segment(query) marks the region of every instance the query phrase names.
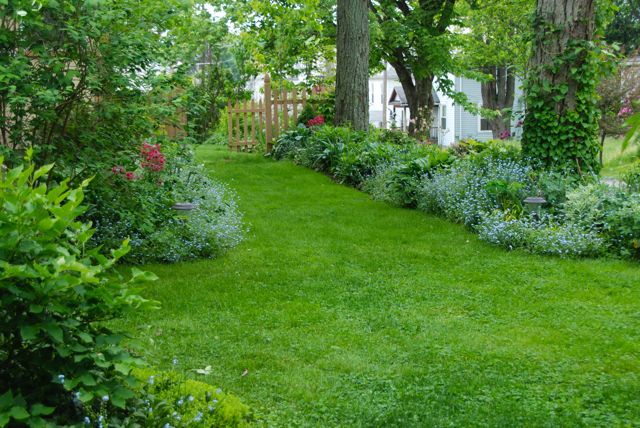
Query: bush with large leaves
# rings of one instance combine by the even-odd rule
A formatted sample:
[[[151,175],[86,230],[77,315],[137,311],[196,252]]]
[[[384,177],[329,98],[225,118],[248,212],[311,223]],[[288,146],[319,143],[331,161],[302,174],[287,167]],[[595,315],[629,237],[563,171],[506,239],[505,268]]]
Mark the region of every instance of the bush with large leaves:
[[[85,245],[94,232],[89,226],[76,220],[83,212],[83,190],[87,182],[76,188],[69,188],[66,181],[50,188],[42,182],[52,166],[35,169],[28,156],[27,163],[2,173],[0,179],[0,372],[0,427],[14,420],[34,426],[44,425],[44,419],[67,423],[80,420],[83,408],[107,405],[115,410],[125,408],[128,399],[134,397],[136,380],[129,372],[141,362],[127,349],[126,336],[111,329],[103,323],[129,310],[154,307],[156,303],[144,299],[136,294],[139,284],[154,279],[154,275],[134,269],[129,279],[124,278],[114,269],[115,263],[130,250],[127,242],[105,258],[97,249],[86,251]]]

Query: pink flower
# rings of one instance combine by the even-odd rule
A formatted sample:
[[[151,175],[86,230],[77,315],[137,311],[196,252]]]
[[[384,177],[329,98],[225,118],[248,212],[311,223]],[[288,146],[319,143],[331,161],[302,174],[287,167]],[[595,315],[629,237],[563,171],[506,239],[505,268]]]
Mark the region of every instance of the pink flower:
[[[120,166],[113,166],[111,170],[113,174],[117,175],[121,173],[124,173],[125,171],[124,167]]]
[[[136,177],[134,173],[135,172],[127,171],[125,174],[126,179],[130,181],[135,180]]]
[[[632,113],[633,115],[633,110],[630,106],[626,105],[621,108],[617,116],[620,118],[624,118],[630,116]]]

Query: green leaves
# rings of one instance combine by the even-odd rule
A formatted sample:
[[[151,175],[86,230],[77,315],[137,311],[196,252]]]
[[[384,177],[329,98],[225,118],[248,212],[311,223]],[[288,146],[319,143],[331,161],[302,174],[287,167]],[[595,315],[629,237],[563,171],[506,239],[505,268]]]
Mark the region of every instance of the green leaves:
[[[113,264],[129,249],[127,242],[109,258],[100,255],[95,251],[85,252],[76,245],[85,242],[92,230],[75,219],[82,211],[83,187],[69,188],[66,181],[50,190],[39,182],[51,169],[51,165],[35,170],[32,162],[0,174],[0,200],[4,201],[0,216],[0,288],[0,336],[8,340],[9,345],[22,350],[16,353],[0,353],[0,377],[8,380],[11,388],[0,399],[0,427],[17,420],[31,426],[44,426],[51,416],[55,422],[54,407],[65,408],[72,406],[69,390],[77,387],[84,402],[106,395],[114,395],[113,405],[122,409],[133,395],[130,370],[140,362],[129,353],[126,337],[103,326],[102,321],[113,318],[128,310],[153,307],[154,303],[137,295],[132,287],[157,279],[155,275],[136,269],[129,280],[121,279]],[[15,391],[21,391],[24,396],[14,396]],[[62,420],[64,424],[75,421]]]

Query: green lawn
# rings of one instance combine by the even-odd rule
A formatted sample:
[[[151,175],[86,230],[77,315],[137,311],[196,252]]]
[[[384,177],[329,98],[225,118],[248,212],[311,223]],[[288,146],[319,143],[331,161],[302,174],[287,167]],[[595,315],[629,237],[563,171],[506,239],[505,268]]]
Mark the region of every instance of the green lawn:
[[[562,260],[506,251],[486,245],[462,227],[418,211],[394,208],[371,200],[366,194],[332,183],[329,178],[286,162],[274,162],[257,155],[229,153],[222,147],[205,146],[198,153],[213,174],[236,189],[250,229],[246,241],[219,259],[165,266],[148,266],[162,278],[144,293],[162,302],[163,310],[126,319],[125,324],[147,343],[150,362],[166,368],[175,355],[186,370],[212,365],[214,369],[204,380],[242,397],[268,426],[640,426],[640,266],[626,262],[606,260]]]
[[[627,172],[631,164],[640,158],[640,148],[635,145],[628,146],[626,150],[622,151],[622,138],[607,138],[605,141],[603,156],[603,168],[601,174],[602,177],[607,177],[619,179],[623,177]]]

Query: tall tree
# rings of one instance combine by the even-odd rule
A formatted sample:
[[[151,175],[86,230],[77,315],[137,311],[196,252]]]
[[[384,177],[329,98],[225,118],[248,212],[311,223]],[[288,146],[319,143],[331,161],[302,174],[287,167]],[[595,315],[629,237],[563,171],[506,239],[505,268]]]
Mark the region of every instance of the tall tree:
[[[451,54],[453,47],[453,35],[448,28],[454,21],[456,0],[421,0],[417,1],[397,0],[371,0],[369,4],[376,20],[377,28],[374,44],[376,51],[376,56],[389,63],[395,70],[406,95],[412,120],[409,130],[412,134],[426,134],[429,130],[434,103],[432,93],[434,85],[434,79],[438,77],[444,89],[450,89],[452,84],[447,77],[448,73],[454,71],[453,59]]]
[[[527,107],[522,144],[524,155],[539,160],[548,167],[571,168],[579,172],[599,170],[597,133],[599,112],[597,106],[596,88],[599,76],[598,68],[600,60],[594,40],[596,33],[596,0],[537,0],[534,22],[534,45],[527,86]]]
[[[472,7],[467,3],[460,3],[460,12],[462,24],[466,30],[463,35],[462,61],[469,67],[482,73],[485,77],[481,81],[481,90],[484,109],[493,110],[496,114],[488,119],[495,139],[509,134],[516,91],[516,77],[523,77],[528,49],[528,39],[530,24],[529,19],[536,0],[477,0]]]
[[[337,48],[336,55],[337,59],[336,78],[336,104],[335,125],[349,124],[356,130],[367,130],[369,117],[368,96],[369,56],[369,33],[368,0],[337,0]]]

